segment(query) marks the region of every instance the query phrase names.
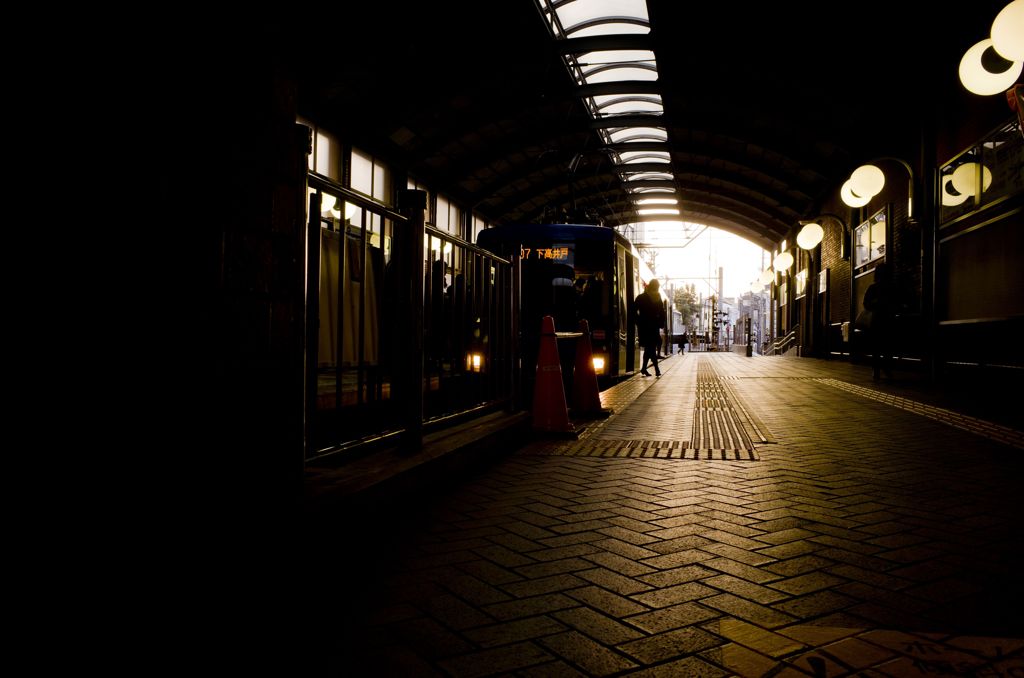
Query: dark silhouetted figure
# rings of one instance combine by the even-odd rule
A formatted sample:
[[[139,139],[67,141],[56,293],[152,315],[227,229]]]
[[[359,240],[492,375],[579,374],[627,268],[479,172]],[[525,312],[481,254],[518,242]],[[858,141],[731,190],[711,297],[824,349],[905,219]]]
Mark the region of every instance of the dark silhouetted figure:
[[[656,376],[661,377],[658,359],[661,341],[660,331],[665,325],[665,312],[659,292],[659,281],[654,278],[647,286],[646,290],[636,297],[634,304],[635,311],[635,321],[637,328],[639,341],[643,349],[643,360],[641,374],[645,376],[651,376],[647,369],[648,363],[652,361]]]
[[[865,292],[864,306],[871,314],[867,332],[868,344],[872,353],[873,380],[879,380],[881,370],[887,378],[891,378],[890,362],[892,357],[891,345],[894,327],[895,306],[890,266],[884,262],[877,265],[874,270],[874,280]]]

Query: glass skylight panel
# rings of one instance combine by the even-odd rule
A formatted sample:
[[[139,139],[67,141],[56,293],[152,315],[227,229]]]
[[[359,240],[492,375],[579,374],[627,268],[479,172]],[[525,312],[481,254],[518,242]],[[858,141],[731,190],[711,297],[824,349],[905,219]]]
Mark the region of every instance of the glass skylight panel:
[[[630,193],[637,194],[658,194],[673,195],[675,194],[675,190],[671,188],[661,187],[635,187],[628,189]]]
[[[563,27],[570,27],[599,18],[610,17],[626,17],[637,18],[649,21],[647,11],[646,0],[575,0],[557,6],[556,12]]]
[[[616,100],[615,102],[606,104],[598,107],[598,115],[603,116],[633,114],[650,114],[659,115],[663,114],[663,107],[660,102],[637,98],[637,99]]]
[[[659,152],[626,151],[618,154],[621,161],[627,164],[641,162],[670,163],[670,158],[668,152]]]
[[[618,64],[627,64],[656,66],[654,53],[650,50],[602,50],[577,54],[577,61],[582,66]]]
[[[673,179],[673,175],[668,173],[656,172],[642,172],[638,173],[626,173],[623,180],[630,181],[657,180],[669,180]]]
[[[664,128],[646,127],[626,127],[608,131],[609,137],[613,143],[619,143],[633,141],[658,141],[662,142],[667,141],[667,133]]]
[[[671,156],[667,151],[649,150],[623,150],[633,143],[664,144],[667,140],[666,128],[656,126],[664,112],[662,97],[656,92],[583,96],[583,103],[592,120],[608,120],[616,116],[637,116],[652,120],[650,126],[601,127],[596,130],[604,145],[622,144],[607,150],[623,186],[635,203],[631,206],[642,215],[679,215],[678,200],[672,187]],[[646,0],[536,0],[556,39],[632,34],[643,35],[651,33]],[[570,75],[578,86],[617,82],[638,81],[654,82],[659,79],[654,51],[645,49],[612,49],[575,53],[567,52],[562,56]],[[641,163],[664,165],[667,171],[638,171]],[[635,184],[646,181],[666,183],[665,187],[643,187]],[[630,165],[638,168],[630,172]]]
[[[584,72],[584,83],[591,84],[625,81],[655,81],[659,78],[656,70],[631,65],[623,66],[601,66]]]
[[[601,35],[646,34],[650,32],[650,25],[642,25],[617,21],[608,21],[594,24],[586,23],[582,25],[566,29],[566,37],[574,38]]]
[[[649,50],[607,50],[584,53],[576,56],[576,62],[581,69],[585,81],[589,84],[630,80],[651,81],[657,80],[658,75],[653,52]]]
[[[595,95],[592,98],[598,107],[605,107],[623,102],[643,102],[652,103],[660,105],[662,102],[661,96],[657,94],[649,94],[631,93],[629,94]]]

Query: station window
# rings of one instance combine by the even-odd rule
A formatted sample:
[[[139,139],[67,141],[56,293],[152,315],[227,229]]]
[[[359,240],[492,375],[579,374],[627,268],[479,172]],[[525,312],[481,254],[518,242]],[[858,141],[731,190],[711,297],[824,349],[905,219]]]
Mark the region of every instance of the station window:
[[[438,229],[459,237],[462,237],[461,219],[462,215],[460,209],[448,201],[445,197],[438,194],[436,204],[435,218],[434,225]]]
[[[351,155],[350,187],[354,190],[374,198],[386,204],[391,204],[391,195],[390,174],[387,167],[369,155],[354,148]]]
[[[342,160],[343,154],[342,145],[338,139],[331,134],[322,130],[307,122],[299,120],[304,124],[308,125],[314,130],[313,136],[312,152],[308,160],[308,168],[340,183],[342,174]]]
[[[794,294],[797,299],[801,298],[806,295],[808,276],[808,270],[805,268],[796,273],[794,278],[795,284],[795,289]]]
[[[859,267],[885,255],[886,249],[886,211],[884,207],[854,229],[854,266]]]

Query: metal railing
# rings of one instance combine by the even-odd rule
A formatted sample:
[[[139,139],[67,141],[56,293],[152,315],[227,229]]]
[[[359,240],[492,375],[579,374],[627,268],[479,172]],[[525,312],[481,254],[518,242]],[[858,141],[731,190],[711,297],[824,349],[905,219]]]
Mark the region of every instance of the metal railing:
[[[783,354],[790,348],[797,343],[797,336],[799,332],[799,325],[796,325],[786,336],[774,341],[769,340],[766,349],[766,354],[775,355]]]
[[[514,285],[512,264],[453,235],[423,224],[421,211],[413,218],[369,197],[353,191],[311,171],[308,176],[309,196],[307,269],[306,358],[307,461],[397,440],[403,434],[404,444],[418,445],[424,425],[441,427],[463,415],[511,404],[514,385]]]

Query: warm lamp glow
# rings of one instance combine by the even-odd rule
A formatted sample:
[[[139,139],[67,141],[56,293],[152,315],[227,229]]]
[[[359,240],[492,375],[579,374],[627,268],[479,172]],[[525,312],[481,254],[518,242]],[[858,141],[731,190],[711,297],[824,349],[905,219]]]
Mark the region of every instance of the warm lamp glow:
[[[667,208],[646,208],[644,209],[638,209],[637,213],[642,216],[649,215],[679,215],[680,213],[679,209]]]
[[[870,201],[871,197],[862,197],[854,193],[851,188],[851,181],[849,180],[842,185],[840,193],[841,194],[841,198],[845,204],[851,207],[858,208],[867,205]]]
[[[787,251],[783,251],[773,259],[773,267],[778,271],[784,271],[789,269],[793,265],[794,261],[793,255]]]
[[[775,273],[771,268],[767,268],[759,275],[758,281],[762,286],[767,284],[774,279]]]
[[[991,36],[994,49],[999,55],[1008,60],[1020,62],[1024,62],[1024,0],[1013,0],[997,15],[992,25]]]
[[[956,191],[962,194],[972,195],[976,193],[976,180],[979,163],[969,162],[962,164],[955,169],[951,176],[952,184]],[[986,190],[990,187],[992,180],[992,175],[990,170],[981,164],[982,178],[982,191]]]
[[[852,173],[849,181],[851,190],[855,195],[869,198],[878,194],[884,186],[885,180],[885,175],[879,167],[870,164],[866,164],[859,167]]]
[[[987,96],[1002,93],[1014,84],[1024,68],[1024,61],[1010,61],[1001,57],[993,47],[993,39],[984,39],[967,50],[960,62],[959,73],[962,84],[971,92],[980,95]]]
[[[807,223],[801,230],[797,237],[797,245],[803,249],[810,250],[817,246],[821,241],[824,235],[824,231],[820,224],[814,223]]]
[[[967,192],[962,193],[958,192],[952,182],[953,177],[951,175],[943,178],[942,182],[941,201],[942,205],[948,207],[956,206],[961,204],[967,200],[969,196]]]
[[[452,251],[453,247],[452,243],[446,241],[442,243],[440,239],[431,237],[430,250],[437,252],[439,251],[446,255]]]

